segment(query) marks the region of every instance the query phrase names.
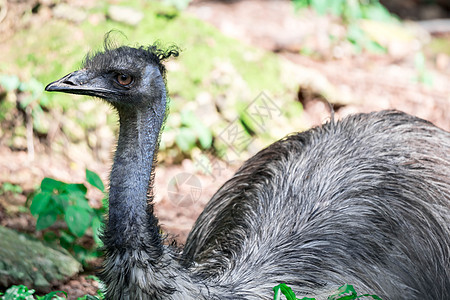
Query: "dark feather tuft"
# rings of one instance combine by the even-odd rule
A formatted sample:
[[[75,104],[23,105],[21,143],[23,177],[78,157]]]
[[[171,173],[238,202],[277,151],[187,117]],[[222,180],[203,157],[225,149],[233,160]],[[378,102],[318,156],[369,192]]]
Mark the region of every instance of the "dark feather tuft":
[[[103,72],[108,71],[123,71],[119,69],[121,65],[126,69],[129,64],[138,66],[141,65],[143,66],[149,63],[157,65],[165,82],[166,80],[166,69],[163,63],[166,60],[171,57],[177,57],[181,51],[179,47],[175,45],[171,45],[167,47],[162,46],[160,42],[156,42],[152,45],[146,46],[139,46],[135,48],[127,46],[120,46],[111,38],[110,33],[106,35],[104,42],[104,49],[101,51],[88,53],[83,62],[82,67],[93,70],[98,70]]]

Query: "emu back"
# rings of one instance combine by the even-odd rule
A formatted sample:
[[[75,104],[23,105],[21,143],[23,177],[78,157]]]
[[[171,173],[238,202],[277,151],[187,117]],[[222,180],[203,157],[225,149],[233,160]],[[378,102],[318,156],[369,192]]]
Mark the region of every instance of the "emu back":
[[[213,197],[197,221],[187,240],[183,253],[185,265],[201,280],[223,287],[228,287],[230,299],[269,299],[273,285],[284,282],[291,286],[298,296],[324,294],[345,283],[354,285],[358,292],[377,294],[384,299],[450,299],[450,134],[421,119],[396,111],[386,111],[375,113],[354,115],[336,123],[332,122],[305,132],[289,136],[261,151],[245,163],[238,171]]]

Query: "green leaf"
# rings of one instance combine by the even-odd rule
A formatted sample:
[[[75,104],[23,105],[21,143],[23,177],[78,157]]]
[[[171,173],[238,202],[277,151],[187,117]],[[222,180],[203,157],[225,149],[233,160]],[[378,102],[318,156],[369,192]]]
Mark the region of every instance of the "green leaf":
[[[39,102],[40,106],[44,107],[48,107],[49,105],[49,97],[46,97],[48,96],[44,94],[42,95],[41,96]]]
[[[78,194],[82,197],[84,197],[86,195],[87,191],[87,189],[85,185],[83,184],[66,184],[64,188],[64,192],[71,194],[74,194],[72,193]]]
[[[205,126],[203,122],[191,111],[184,111],[181,115],[181,122],[185,127],[190,129],[194,132],[200,143],[202,148],[207,149],[211,147],[213,137],[210,129]],[[196,138],[188,136],[187,144],[182,146],[189,147],[189,151],[195,144]],[[188,135],[191,133],[187,133]],[[177,143],[178,145],[178,140]]]
[[[74,244],[73,247],[73,251],[78,260],[82,262],[82,263],[86,261],[86,257],[87,259],[89,256],[88,250],[85,248],[77,244]]]
[[[349,25],[347,31],[347,39],[358,48],[361,48],[361,46],[366,44],[367,38],[366,34],[364,32],[359,26],[355,25]]]
[[[29,105],[35,100],[32,96],[33,95],[29,95],[24,97],[23,97],[19,103],[21,108],[24,109]]]
[[[192,127],[192,125],[195,125],[199,120],[191,110],[185,110],[181,112],[181,124],[187,127]]]
[[[391,22],[395,19],[383,5],[379,3],[375,3],[371,5],[366,5],[363,9],[363,14],[366,19],[374,20],[382,22]]]
[[[55,205],[55,209],[59,211],[59,213],[64,214],[64,213],[66,209],[69,205],[70,204],[69,201],[70,199],[68,194],[53,194],[52,197],[51,197]]]
[[[85,209],[91,213],[92,213],[94,209],[90,206],[88,200],[84,197],[75,197],[71,198],[72,203],[71,204],[76,207]]]
[[[70,245],[74,243],[76,239],[76,237],[71,234],[70,234],[65,231],[60,230],[60,239],[62,243],[63,244]]]
[[[285,296],[287,300],[297,300],[297,299],[294,293],[290,287],[283,283],[282,283],[272,289],[275,291],[274,300],[276,300],[280,299],[280,291]]]
[[[65,212],[65,220],[67,224],[70,231],[74,234],[79,237],[83,236],[88,227],[91,225],[91,214],[86,209],[73,206],[68,206]]]
[[[294,6],[296,10],[298,10],[303,9],[308,7],[310,3],[309,2],[311,1],[307,0],[293,0],[294,2]]]
[[[32,203],[30,207],[30,211],[32,215],[37,215],[46,210],[46,209],[51,198],[51,193],[47,192],[41,192],[36,194],[33,198]]]
[[[101,179],[98,174],[94,172],[87,169],[86,170],[86,179],[88,182],[90,184],[98,189],[102,192],[104,192],[104,185]]]
[[[57,218],[57,214],[51,211],[48,211],[39,215],[36,224],[36,230],[42,230],[49,227],[53,224],[54,224]]]
[[[50,178],[47,177],[43,179],[41,183],[41,190],[43,191],[52,192],[52,193],[56,191],[58,192],[62,192],[66,183]]]
[[[175,139],[176,143],[181,150],[185,152],[187,152],[191,150],[195,145],[197,138],[195,133],[191,128],[183,127],[181,127]]]
[[[50,293],[44,296],[39,297],[38,295],[37,300],[57,300],[66,299],[68,295],[67,294],[66,292],[62,291],[53,291],[55,292],[50,292]],[[62,293],[63,293],[65,297],[62,297],[57,294]]]
[[[17,299],[24,300],[34,300],[33,293],[34,295],[35,290],[31,289],[29,290],[26,286],[22,285],[14,285],[7,289],[3,297],[1,298],[4,300],[19,300]]]
[[[318,14],[322,15],[326,14],[328,7],[328,1],[326,0],[311,0],[311,6]]]
[[[23,190],[19,185],[15,185],[8,182],[4,182],[2,186],[2,190],[5,192],[9,192],[7,191],[17,194],[19,194],[23,192]]]
[[[280,300],[281,298],[281,292],[279,284],[278,286],[273,287],[274,294],[274,298],[272,299],[276,300]]]
[[[357,294],[353,286],[348,284],[345,284],[337,289],[337,291],[328,297],[327,300],[351,300],[356,298]]]
[[[371,52],[377,54],[385,54],[387,51],[388,50],[377,42],[373,41],[368,41],[365,45],[366,49]]]
[[[207,149],[211,147],[213,137],[211,131],[203,124],[197,123],[199,124],[195,126],[194,129],[198,137],[200,143],[203,149]]]
[[[348,0],[347,3],[345,12],[345,16],[348,21],[354,21],[358,19],[361,19],[363,15],[362,12],[360,4],[358,0]]]
[[[103,246],[103,243],[101,239],[100,240],[100,235],[102,227],[102,223],[98,216],[94,216],[92,220],[92,225],[93,237],[98,246]]]
[[[18,76],[14,75],[1,75],[0,78],[0,84],[7,92],[14,90],[18,88],[20,84],[20,80],[19,80]]]
[[[27,83],[26,81],[26,86],[24,90],[22,91],[28,91],[32,93],[36,98],[41,96],[42,95],[44,90],[44,86],[41,82],[34,78],[31,78]]]

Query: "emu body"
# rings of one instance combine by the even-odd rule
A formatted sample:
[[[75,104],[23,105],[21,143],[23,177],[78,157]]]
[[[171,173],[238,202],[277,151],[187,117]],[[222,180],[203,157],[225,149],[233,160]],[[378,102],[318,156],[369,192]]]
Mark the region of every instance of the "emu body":
[[[421,119],[395,111],[356,115],[287,137],[266,148],[247,161],[238,171],[213,197],[195,224],[183,249],[164,245],[153,209],[152,183],[160,132],[166,112],[165,69],[161,62],[176,51],[161,51],[153,45],[147,48],[121,47],[104,51],[86,59],[84,68],[48,85],[45,90],[97,96],[109,102],[117,109],[120,119],[120,132],[110,179],[109,216],[104,232],[105,260],[100,277],[105,285],[106,299],[271,299],[273,286],[283,282],[291,286],[298,296],[324,294],[345,283],[353,284],[359,292],[376,294],[384,299],[450,299],[450,134]]]

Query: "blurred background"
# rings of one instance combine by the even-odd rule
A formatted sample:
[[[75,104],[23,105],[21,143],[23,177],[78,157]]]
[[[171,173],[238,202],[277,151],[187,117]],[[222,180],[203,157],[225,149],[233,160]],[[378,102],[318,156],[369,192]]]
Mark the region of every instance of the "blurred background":
[[[334,108],[336,119],[350,114],[385,109],[398,109],[428,120],[450,131],[450,2],[446,0],[278,0],[206,1],[172,0],[150,1],[28,0],[0,0],[0,292],[15,284],[24,284],[40,293],[55,290],[67,290],[70,299],[97,293],[98,283],[92,275],[101,262],[97,248],[100,244],[97,231],[103,219],[105,194],[118,127],[116,115],[107,104],[83,97],[44,92],[45,85],[79,68],[86,52],[102,50],[104,35],[112,29],[111,38],[119,45],[148,45],[158,40],[161,45],[178,45],[182,51],[180,56],[166,62],[170,112],[162,137],[155,186],[156,211],[164,231],[182,244],[199,213],[214,193],[248,158],[264,147],[292,132],[305,130],[331,119],[328,101]]]

